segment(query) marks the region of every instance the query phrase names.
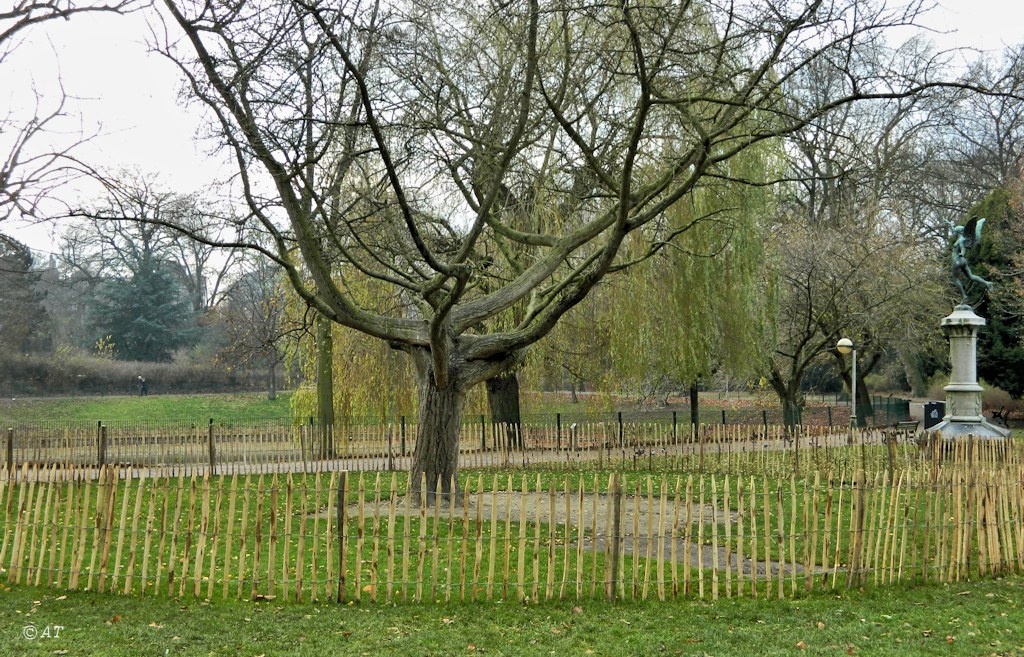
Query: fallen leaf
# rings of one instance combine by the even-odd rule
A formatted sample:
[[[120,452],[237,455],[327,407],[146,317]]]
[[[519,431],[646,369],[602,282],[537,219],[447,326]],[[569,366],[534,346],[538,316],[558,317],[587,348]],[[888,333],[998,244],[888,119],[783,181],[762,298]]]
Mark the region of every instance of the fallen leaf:
[[[158,629],[162,629],[164,626],[155,622],[151,622],[147,625],[150,627]]]
[[[806,648],[807,644],[803,641],[800,641],[795,644],[797,648],[802,650]]]
[[[446,625],[450,625],[450,624],[454,623],[454,620],[446,617],[447,618],[442,618],[442,622]]]
[[[67,595],[62,595],[56,598],[55,599],[55,600],[60,601],[65,600],[67,599]]]
[[[826,627],[824,623],[819,621],[816,625],[819,630],[823,630]]]
[[[583,614],[583,610],[580,606],[576,606],[572,608],[572,612],[575,614]]]
[[[551,629],[551,633],[554,634],[559,634],[561,630],[557,627],[554,627]]]
[[[475,644],[471,643],[467,646],[468,651],[472,652],[476,650]]]
[[[347,638],[351,636],[352,634],[352,632],[350,631],[346,631],[341,633],[344,638]]]
[[[367,584],[362,588],[362,592],[367,593],[372,593],[374,589],[373,585],[369,584]]]
[[[951,635],[946,635],[945,639],[947,643],[951,644],[955,641],[955,637]]]

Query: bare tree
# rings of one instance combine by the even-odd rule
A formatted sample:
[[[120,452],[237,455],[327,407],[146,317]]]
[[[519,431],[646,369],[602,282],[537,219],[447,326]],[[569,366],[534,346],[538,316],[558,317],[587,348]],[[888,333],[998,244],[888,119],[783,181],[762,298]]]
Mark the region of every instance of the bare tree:
[[[221,299],[225,282],[241,256],[236,249],[218,249],[212,243],[236,238],[238,224],[229,207],[206,195],[197,193],[185,194],[166,190],[154,177],[132,172],[123,172],[115,176],[97,176],[108,192],[91,206],[70,211],[67,217],[80,220],[65,231],[62,241],[67,263],[93,277],[106,273],[134,272],[144,261],[156,258],[169,264],[187,294],[194,313],[203,313]],[[191,239],[181,231],[168,228],[170,224],[180,227],[200,239]]]
[[[849,363],[834,351],[835,342],[843,336],[855,339],[861,347],[858,381],[848,383],[857,391],[859,411],[870,412],[870,398],[863,380],[884,359],[899,357],[918,394],[924,394],[919,357],[931,344],[941,307],[942,274],[937,266],[943,241],[935,239],[934,226],[947,216],[942,196],[930,196],[942,133],[949,130],[950,93],[924,93],[906,97],[879,99],[853,104],[824,116],[788,136],[785,174],[791,182],[781,187],[780,209],[784,217],[776,236],[779,252],[780,305],[778,342],[769,365],[769,381],[781,400],[787,422],[795,421],[802,402],[802,386],[806,372],[832,353],[844,377],[850,379]],[[844,82],[845,73],[818,63],[790,79],[789,95],[805,102],[820,102]],[[919,55],[931,56],[927,45],[915,39],[894,52],[880,46],[864,50],[871,58],[890,57],[903,68],[912,69]]]
[[[239,362],[265,368],[267,373],[267,392],[269,401],[276,399],[279,369],[284,359],[287,330],[284,319],[286,294],[280,270],[274,263],[258,254],[251,254],[243,261],[244,271],[225,291],[225,301],[219,309],[227,328],[228,346],[221,355],[232,364]]]
[[[193,96],[216,113],[221,141],[235,160],[252,216],[274,240],[275,248],[263,250],[279,264],[300,296],[326,317],[408,352],[416,363],[419,391],[419,433],[412,471],[413,491],[424,481],[449,493],[456,474],[461,413],[467,389],[512,367],[607,275],[658,252],[673,240],[658,229],[666,210],[687,199],[711,179],[733,178],[736,156],[763,142],[785,136],[862,99],[908,98],[944,83],[923,59],[912,70],[877,55],[860,62],[864,46],[876,46],[889,27],[912,23],[920,4],[899,8],[872,1],[719,3],[711,2],[593,4],[572,2],[476,3],[467,6],[423,0],[397,5],[360,1],[270,0],[248,4],[210,0],[163,0],[171,20],[184,36],[165,48],[189,80]],[[837,84],[822,98],[792,103],[785,93],[789,79],[815,64],[838,70]],[[352,294],[348,281],[368,278],[378,293],[368,298]]]
[[[928,342],[927,333],[935,334],[936,318],[941,316],[942,276],[935,254],[901,235],[898,225],[887,224],[876,216],[863,217],[858,226],[849,223],[808,225],[797,222],[780,228],[778,237],[780,296],[776,343],[769,365],[768,381],[780,399],[787,424],[794,422],[803,403],[802,381],[812,366],[832,356],[850,387],[857,395],[858,423],[862,425],[872,406],[864,380],[887,355],[891,356],[906,348],[922,349]],[[850,364],[835,349],[839,338],[852,338],[858,346],[858,378],[852,382]]]
[[[20,116],[11,107],[0,118],[0,191],[0,221],[13,215],[34,216],[39,200],[79,173],[80,168],[71,155],[76,143],[56,150],[42,145],[44,136],[67,116],[67,98],[62,88],[55,99],[35,93],[35,105],[29,116]],[[15,0],[9,9],[0,9],[0,71],[8,64],[10,56],[21,42],[21,37],[31,29],[39,29],[48,22],[60,19],[67,20],[82,13],[127,13],[143,6],[144,0]]]

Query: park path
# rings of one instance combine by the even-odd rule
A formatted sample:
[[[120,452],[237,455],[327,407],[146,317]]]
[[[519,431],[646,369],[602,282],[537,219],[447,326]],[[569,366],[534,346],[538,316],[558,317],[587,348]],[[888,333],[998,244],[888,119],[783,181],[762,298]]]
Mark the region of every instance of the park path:
[[[691,504],[688,509],[681,503],[676,514],[674,497],[667,498],[664,510],[657,497],[622,495],[620,502],[621,549],[627,554],[658,559],[658,550],[665,561],[688,562],[692,567],[710,569],[716,566],[724,571],[728,563],[734,572],[740,569],[747,576],[754,574],[763,577],[769,569],[774,577],[783,572],[801,574],[807,571],[803,565],[753,559],[747,555],[741,561],[738,554],[721,545],[698,545],[696,534],[687,541],[677,525],[686,523],[688,513],[691,522],[736,524],[736,512],[728,513],[709,504]],[[463,506],[457,503],[454,512],[448,505],[436,510],[438,519],[458,521],[480,517],[486,522],[495,517],[498,526],[510,519],[517,523],[522,516],[530,522],[576,528],[582,536],[583,550],[606,552],[611,532],[607,524],[614,496],[606,493],[566,493],[500,491],[471,494]],[[375,502],[371,499],[363,503],[363,517],[388,517],[392,504],[386,499]],[[396,516],[421,517],[421,510],[402,496],[398,496],[395,505]],[[347,506],[347,516],[353,520],[359,518],[359,505],[354,503]],[[422,511],[428,517],[434,517],[435,508],[429,507]],[[710,542],[710,532],[705,530],[704,540]],[[674,539],[671,529],[678,519]],[[322,514],[336,513],[335,508]],[[579,545],[574,539],[569,546]],[[724,543],[724,533],[718,539]],[[563,536],[572,534],[563,530]],[[823,571],[815,568],[815,574]]]

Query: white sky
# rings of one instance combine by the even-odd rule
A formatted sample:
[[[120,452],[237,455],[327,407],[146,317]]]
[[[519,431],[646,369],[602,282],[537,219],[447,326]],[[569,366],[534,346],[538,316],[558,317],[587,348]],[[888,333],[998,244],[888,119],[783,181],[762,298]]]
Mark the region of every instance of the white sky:
[[[14,108],[32,107],[33,85],[45,98],[54,98],[56,80],[62,79],[66,93],[76,99],[70,108],[81,120],[65,124],[70,134],[54,135],[53,140],[75,142],[79,130],[97,135],[75,152],[79,158],[106,169],[137,168],[146,173],[156,173],[165,188],[185,192],[201,189],[212,180],[231,171],[208,156],[209,146],[196,141],[204,116],[196,104],[186,108],[179,101],[180,80],[173,64],[146,50],[148,31],[143,16],[83,16],[68,21],[57,21],[31,31],[0,72],[0,102]],[[927,15],[921,23],[951,34],[935,34],[931,37],[942,47],[971,47],[993,50],[1024,41],[1024,4],[1018,0],[942,0],[943,6]],[[0,229],[43,253],[57,250],[52,229],[4,223]],[[66,189],[61,192],[69,203],[84,192],[80,190]]]

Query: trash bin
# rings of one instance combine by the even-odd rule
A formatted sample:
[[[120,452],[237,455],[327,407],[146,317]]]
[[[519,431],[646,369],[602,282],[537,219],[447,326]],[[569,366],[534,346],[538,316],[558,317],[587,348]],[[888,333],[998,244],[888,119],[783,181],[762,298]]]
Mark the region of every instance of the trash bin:
[[[933,427],[941,422],[945,414],[945,402],[936,402],[926,402],[924,405],[924,421],[923,428],[927,430]]]

